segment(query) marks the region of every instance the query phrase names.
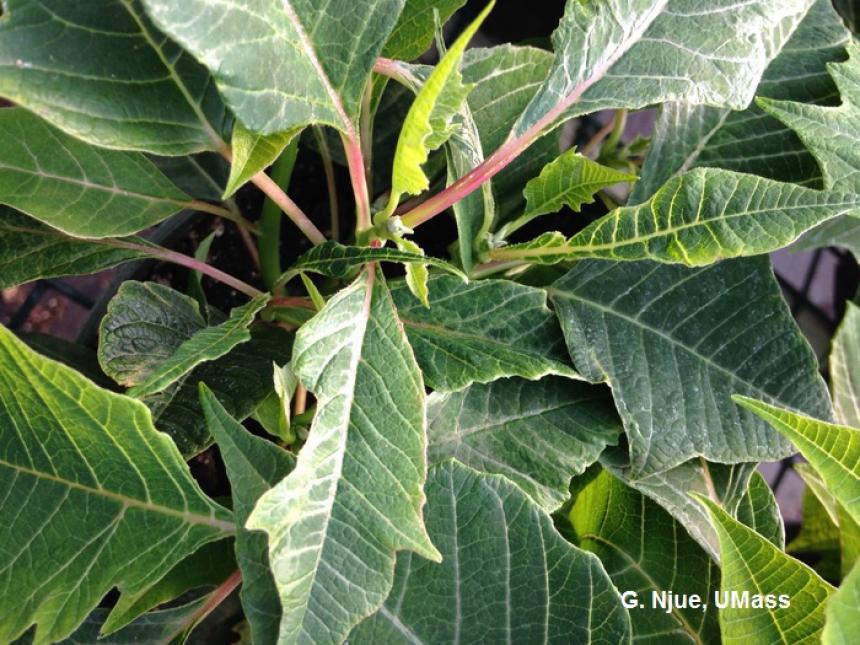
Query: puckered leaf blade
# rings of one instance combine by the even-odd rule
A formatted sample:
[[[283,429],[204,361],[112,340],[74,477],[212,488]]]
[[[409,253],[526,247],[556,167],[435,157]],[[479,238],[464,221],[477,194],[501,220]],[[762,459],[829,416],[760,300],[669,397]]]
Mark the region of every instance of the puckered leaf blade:
[[[205,413],[208,427],[219,447],[231,484],[231,490],[238,528],[235,545],[236,555],[242,574],[242,604],[253,635],[253,642],[262,645],[277,644],[281,612],[278,594],[267,556],[265,535],[247,530],[244,525],[259,498],[288,475],[295,465],[294,456],[273,443],[254,436],[233,419],[205,384],[200,385],[201,404]]]
[[[855,522],[860,523],[860,429],[830,423],[744,396],[734,396],[737,403],[766,421],[791,441],[816,470],[834,496],[848,512]]]
[[[606,447],[618,441],[620,425],[607,393],[598,388],[556,377],[546,377],[537,382],[514,378],[500,379],[488,384],[476,384],[456,393],[432,393],[428,400],[428,459],[432,464],[452,457],[479,471],[504,475],[513,481],[547,512],[555,511],[568,498],[570,477],[581,473],[594,462]]]
[[[686,532],[682,524],[667,514],[659,505],[621,482],[606,471],[602,471],[578,493],[568,515],[579,547],[597,555],[617,588],[626,591],[635,591],[644,608],[634,609],[630,615],[634,639],[662,643],[717,642],[719,638],[717,611],[712,602],[712,595],[719,583],[719,567]],[[654,598],[665,592],[690,596],[696,594],[707,609],[675,606],[667,609],[654,606]]]
[[[726,643],[781,642],[810,644],[819,642],[824,622],[825,602],[834,589],[807,566],[788,556],[760,535],[732,518],[716,504],[703,497],[699,497],[709,512],[719,537],[721,552],[721,594],[734,592],[752,595],[772,595],[773,606],[768,606],[763,598],[758,605],[721,607],[719,615],[722,639]],[[788,607],[780,607],[780,595],[784,604],[787,597]]]
[[[497,252],[496,258],[516,257],[546,263],[583,258],[596,258],[622,260],[648,260],[692,266],[703,266],[723,259],[764,254],[788,245],[814,226],[860,207],[860,195],[812,190],[799,186],[723,170],[701,168],[671,179],[645,204],[618,208],[587,227],[567,241],[561,242],[557,236],[543,236],[534,241],[508,247]]]
[[[577,378],[576,372],[568,365],[564,344],[556,319],[546,305],[546,294],[541,290],[503,280],[481,280],[465,285],[458,279],[448,276],[431,276],[429,283],[430,309],[415,300],[404,283],[395,283],[392,294],[410,342],[428,385],[438,391],[457,391],[474,382],[485,383],[507,376],[518,376],[533,380],[551,374]]]
[[[249,328],[255,316],[266,304],[270,298],[270,294],[261,294],[245,304],[232,310],[228,319],[221,324],[201,329],[181,344],[164,360],[158,363],[141,382],[128,390],[128,395],[140,398],[160,392],[190,372],[201,363],[222,357],[239,344],[246,342],[251,338]]]
[[[7,330],[0,328],[0,426],[4,440],[0,452],[0,474],[5,492],[2,510],[3,578],[0,605],[4,607],[4,619],[0,625],[0,640],[10,642],[34,622],[37,626],[35,643],[54,642],[71,633],[113,585],[129,593],[148,587],[200,546],[228,535],[233,529],[230,513],[202,495],[170,439],[154,430],[149,413],[140,402],[103,390],[69,368],[33,353]]]
[[[210,69],[225,100],[242,123],[251,131],[266,134],[285,132],[313,123],[327,124],[344,132],[355,133],[362,95],[374,63],[403,8],[404,0],[292,0],[277,2],[269,0],[189,0],[179,3],[168,0],[142,0],[155,23]]]
[[[515,642],[530,643],[575,642],[628,643],[630,636],[630,619],[599,560],[565,541],[556,531],[549,517],[515,486],[503,477],[480,474],[451,460],[432,467],[427,484],[427,525],[443,556],[441,565],[404,553],[398,557],[394,589],[383,607],[350,634],[350,643],[434,643]]]
[[[166,178],[145,156],[139,153],[107,150],[84,143],[56,129],[37,116],[20,108],[0,110],[0,137],[5,142],[0,157],[0,202],[7,204],[61,231],[78,237],[97,238],[130,235],[157,223],[188,206],[191,199]]]
[[[786,308],[766,257],[720,263],[701,269],[646,263],[582,261],[549,289],[577,369],[588,381],[609,381],[629,440],[632,475],[639,477],[669,469],[698,455],[724,464],[777,458],[791,453],[791,446],[774,430],[750,413],[740,412],[730,397],[740,391],[828,418],[832,410],[823,380],[817,375],[817,361]]]
[[[354,625],[380,607],[391,588],[396,550],[407,549],[436,560],[440,557],[427,536],[422,517],[424,494],[422,488],[426,475],[424,390],[422,380],[382,275],[371,265],[350,287],[336,294],[316,317],[302,327],[297,335],[292,366],[300,380],[317,398],[317,409],[311,430],[292,473],[260,498],[246,526],[268,533],[270,559],[283,610],[279,642],[342,642]]]
[[[116,149],[130,149],[165,155],[180,155],[223,147],[221,133],[230,119],[206,69],[154,27],[137,0],[95,0],[87,2],[9,0],[5,5],[4,19],[0,25],[0,95],[35,112],[69,134],[93,144]]]
[[[842,424],[860,429],[860,306],[847,301],[845,315],[833,340],[829,363],[835,415],[837,420]]]

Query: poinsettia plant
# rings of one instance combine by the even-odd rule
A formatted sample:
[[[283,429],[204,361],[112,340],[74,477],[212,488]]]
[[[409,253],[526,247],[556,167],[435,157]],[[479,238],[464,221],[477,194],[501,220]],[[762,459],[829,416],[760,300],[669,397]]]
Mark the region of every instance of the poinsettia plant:
[[[698,642],[849,642],[860,612],[857,558],[860,480],[860,313],[850,303],[829,362],[832,392],[782,297],[767,255],[785,246],[857,248],[860,206],[860,51],[829,0],[568,0],[550,42],[469,47],[494,7],[480,6],[451,33],[442,28],[466,0],[5,0],[0,24],[0,189],[0,288],[153,260],[188,269],[188,280],[122,279],[98,316],[97,361],[83,348],[0,330],[0,642],[184,642],[222,611],[220,639],[255,643]],[[786,458],[798,450],[806,457],[806,524],[788,551],[820,557],[815,569],[786,553],[784,521],[757,464]],[[229,488],[203,490],[186,463],[204,453],[219,463]],[[630,111],[660,107],[651,141],[623,136]],[[612,110],[610,121],[580,147],[570,143],[584,116]],[[309,187],[292,181],[297,162],[323,178]],[[211,254],[221,231],[238,241],[230,253]],[[171,242],[190,220],[199,223],[178,249]],[[435,43],[436,64],[415,61]]]

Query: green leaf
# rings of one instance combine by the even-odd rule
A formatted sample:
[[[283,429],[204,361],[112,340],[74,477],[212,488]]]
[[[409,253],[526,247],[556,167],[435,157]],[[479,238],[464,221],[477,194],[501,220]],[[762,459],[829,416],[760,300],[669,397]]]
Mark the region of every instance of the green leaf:
[[[230,352],[236,345],[246,342],[252,338],[248,329],[256,314],[267,304],[270,294],[261,294],[244,305],[233,309],[228,320],[218,325],[202,329],[176,348],[170,357],[161,362],[142,382],[128,390],[129,396],[142,397],[160,392],[179,379],[190,372],[201,363],[219,358]]]
[[[379,608],[390,591],[396,550],[407,549],[438,561],[439,555],[426,534],[422,518],[424,495],[422,488],[426,476],[424,386],[381,273],[368,269],[350,286],[331,298],[324,309],[298,331],[292,364],[298,378],[317,399],[317,409],[307,441],[301,451],[294,472],[260,498],[246,526],[269,534],[269,556],[283,608],[279,642],[341,642],[357,622]]]
[[[716,534],[706,511],[688,495],[693,492],[719,499],[721,505],[734,515],[745,498],[751,476],[756,468],[756,463],[745,463],[730,465],[708,462],[701,458],[693,459],[666,471],[642,477],[633,477],[627,464],[626,454],[622,457],[620,450],[610,450],[601,456],[601,465],[623,482],[656,502],[675,518],[715,561],[719,561],[719,546]]]
[[[833,401],[836,418],[842,424],[860,429],[860,307],[851,302],[847,302],[844,317],[832,341],[832,349],[829,360],[829,367],[833,396]]]
[[[298,384],[298,380],[289,363],[281,367],[273,362],[273,372],[274,392],[264,399],[254,412],[254,418],[259,421],[266,431],[280,439],[285,445],[292,445],[296,439],[295,435],[291,430],[291,406],[292,398]]]
[[[464,285],[459,279],[447,276],[432,276],[429,282],[430,309],[417,302],[403,282],[393,284],[392,294],[411,345],[428,385],[437,391],[457,391],[474,382],[486,383],[508,375],[535,380],[552,373],[577,379],[576,373],[568,364],[563,339],[555,317],[546,305],[546,294],[541,290],[502,280],[481,280]]]
[[[558,117],[567,118],[608,108],[639,108],[669,100],[744,109],[750,102],[762,73],[806,12],[812,0],[756,0],[749,2],[734,0],[682,0],[670,3],[650,0],[597,0],[590,2],[568,2],[564,16],[552,37],[555,61],[551,72],[514,127],[513,134],[518,136],[532,129],[559,122]]]
[[[760,598],[759,603],[743,607],[732,606],[720,607],[720,623],[723,643],[773,642],[799,644],[818,643],[824,622],[825,601],[834,589],[819,577],[812,569],[788,556],[754,531],[733,519],[715,503],[701,496],[700,500],[709,512],[719,537],[721,553],[721,595],[735,593]]]
[[[174,639],[180,637],[194,621],[209,599],[207,595],[181,605],[154,611],[144,614],[121,630],[107,637],[101,637],[101,630],[111,610],[99,608],[94,610],[74,633],[62,641],[60,645],[92,645],[97,642],[101,645],[128,645],[134,643],[175,643]]]
[[[607,393],[600,388],[555,377],[548,377],[535,382],[514,378],[498,380],[488,384],[475,384],[457,393],[432,393],[428,400],[428,459],[432,464],[452,457],[479,471],[504,475],[516,484],[547,512],[555,511],[569,496],[568,488],[571,477],[580,474],[597,459],[606,446],[617,443],[621,427]]]
[[[429,307],[429,292],[428,288],[429,272],[426,263],[418,262],[410,262],[404,264],[406,274],[405,279],[407,285],[413,294],[425,307]],[[410,240],[402,238],[398,238],[394,241],[399,250],[422,256],[425,255],[423,249],[417,244]]]
[[[539,215],[557,212],[565,205],[578,212],[584,204],[594,203],[594,196],[598,191],[621,182],[635,181],[637,177],[602,165],[578,153],[573,147],[543,168],[539,176],[531,180],[526,186],[524,192],[527,204],[524,214],[516,220],[518,228]]]
[[[110,301],[99,328],[98,361],[104,373],[123,386],[130,387],[143,383],[155,371],[159,364],[171,357],[182,344],[206,326],[197,301],[171,288],[152,282],[125,281],[121,284],[116,294]]]
[[[816,190],[724,170],[703,168],[693,170],[670,180],[648,201],[640,205],[618,208],[587,227],[567,241],[559,244],[556,237],[541,236],[536,241],[509,247],[498,252],[497,259],[524,258],[545,263],[582,258],[597,258],[627,260],[653,260],[659,262],[703,266],[722,259],[764,254],[788,245],[806,231],[826,220],[860,207],[860,195]]]
[[[463,83],[459,65],[468,44],[494,5],[495,0],[491,0],[478,17],[467,27],[434,68],[422,87],[406,116],[396,148],[393,166],[391,192],[387,211],[392,212],[399,202],[400,197],[405,194],[416,195],[429,188],[429,181],[422,168],[428,159],[430,152],[440,147],[453,134],[452,121],[471,88]]]
[[[294,138],[300,134],[302,128],[296,128],[292,130],[265,135],[256,134],[248,130],[241,123],[237,122],[233,131],[231,148],[232,152],[232,161],[229,178],[223,194],[223,198],[231,197],[236,191],[260,172],[264,171],[275,161]]]
[[[816,162],[792,130],[754,105],[742,111],[696,105],[684,102],[670,102],[663,105],[639,179],[631,194],[630,204],[640,204],[673,176],[696,167],[714,167],[754,174],[771,179],[819,187],[821,173]],[[829,0],[816,0],[778,55],[768,66],[756,91],[759,97],[817,103],[829,102],[839,94],[826,70],[825,64],[844,59],[844,47],[850,36]]]
[[[825,623],[821,641],[823,645],[848,645],[856,639],[856,628],[860,621],[860,560],[853,568],[851,572],[843,581],[837,592],[830,597],[825,610]]]
[[[38,117],[20,108],[0,109],[0,137],[5,142],[0,158],[0,201],[26,213],[52,227],[71,235],[89,238],[99,238],[128,235],[149,227],[190,205],[190,198],[169,181],[146,157],[139,153],[107,150],[84,143],[59,131]]]
[[[178,46],[158,31],[145,15],[138,0],[94,0],[84,3],[61,0],[7,0],[0,28],[0,95],[33,111],[76,138],[107,148],[140,150],[165,155],[179,155],[224,147],[220,134],[230,120],[207,71]]]
[[[285,284],[301,273],[306,272],[316,273],[338,279],[349,279],[354,277],[356,271],[368,262],[397,262],[405,264],[428,264],[449,272],[460,277],[464,282],[467,278],[461,271],[449,263],[413,250],[388,247],[377,248],[373,247],[345,246],[333,241],[327,241],[310,249],[296,260],[295,264],[279,278],[278,285]]]
[[[398,556],[394,589],[383,607],[349,635],[352,643],[520,643],[579,642],[628,643],[630,638],[630,619],[598,558],[566,542],[556,531],[550,518],[514,485],[501,476],[485,475],[450,461],[432,467],[427,484],[427,526],[443,557],[441,565],[405,553]]]
[[[0,625],[0,641],[10,642],[35,622],[37,644],[56,641],[70,634],[113,586],[130,595],[151,585],[203,544],[222,538],[233,530],[230,513],[203,495],[169,438],[155,431],[148,410],[139,402],[101,389],[71,369],[37,355],[4,328],[0,330],[0,431],[5,440],[0,451],[0,476],[5,493],[0,511],[4,519],[0,541],[4,546],[0,559],[4,577],[0,598],[4,619]]]
[[[735,514],[737,520],[755,531],[782,551],[785,547],[785,532],[782,517],[774,494],[761,474],[755,471],[750,480],[749,486]]]
[[[153,163],[176,185],[182,190],[198,199],[216,202],[222,199],[230,170],[230,165],[222,155],[215,153],[200,153],[181,157],[167,157],[149,156]]]
[[[660,506],[623,483],[605,471],[601,471],[575,498],[569,517],[579,547],[598,556],[617,589],[636,592],[639,601],[645,607],[630,610],[633,638],[637,641],[650,639],[660,643],[719,642],[719,630],[716,607],[712,604],[713,594],[719,583],[719,567],[686,532],[683,525],[666,513]],[[691,597],[695,593],[706,608],[661,608],[653,603],[665,592]]]
[[[577,370],[590,382],[609,382],[629,440],[632,475],[636,478],[666,470],[697,456],[723,463],[777,459],[791,454],[791,446],[765,423],[734,405],[730,396],[738,391],[823,416],[830,416],[830,402],[823,381],[817,374],[817,360],[790,316],[766,257],[717,264],[699,269],[649,263],[582,261],[549,289]]]
[[[243,527],[259,498],[288,475],[295,465],[295,457],[273,443],[254,436],[230,416],[208,387],[201,383],[200,390],[201,404],[205,412],[208,428],[218,444],[230,482],[238,529],[236,539],[236,557],[242,572],[242,604],[253,635],[253,642],[262,645],[277,643],[281,611],[278,593],[267,556],[265,535],[248,530]]]
[[[4,206],[0,206],[0,290],[44,278],[94,273],[120,264],[147,257],[145,251],[119,248],[101,242],[73,238]],[[133,243],[139,240],[127,239]]]
[[[465,4],[467,0],[406,0],[402,12],[383,49],[383,56],[394,59],[410,61],[418,57],[428,49],[432,42],[436,27],[434,13],[438,12],[440,24],[446,23],[453,13]]]
[[[100,633],[105,635],[110,634],[125,627],[153,608],[175,599],[186,592],[201,588],[214,589],[228,578],[236,569],[236,563],[233,554],[233,539],[228,539],[206,544],[180,562],[161,579],[150,587],[135,594],[123,594],[102,624]],[[114,637],[121,637],[121,632]]]
[[[313,123],[324,123],[352,135],[356,128],[362,95],[374,64],[403,7],[404,0],[330,0],[323,4],[309,0],[287,0],[280,2],[265,0],[189,0],[179,3],[168,0],[142,0],[153,21],[210,69],[225,100],[240,121],[251,131],[266,134],[285,132]]]
[[[828,221],[810,231],[799,240],[792,248],[797,251],[808,250],[833,246],[843,248],[851,252],[856,259],[860,259],[860,218],[852,215],[844,215]]]
[[[152,410],[157,428],[172,436],[184,457],[190,458],[210,445],[211,439],[199,400],[198,383],[202,382],[209,386],[232,417],[243,420],[254,412],[265,398],[273,394],[272,362],[286,363],[291,357],[293,335],[276,326],[257,323],[250,327],[251,340],[236,347],[220,359],[201,364],[183,379],[181,386],[174,385],[164,392],[144,398],[144,402]]]
[[[857,148],[860,141],[860,128],[857,123],[860,112],[860,47],[854,43],[847,45],[849,59],[843,63],[829,63],[827,67],[841,94],[842,104],[837,107],[828,107],[789,101],[779,101],[760,98],[757,103],[766,112],[777,118],[794,130],[819,163],[824,176],[825,188],[860,193],[860,153]]]
[[[819,474],[832,494],[844,507],[854,521],[860,523],[860,429],[830,423],[744,396],[736,395],[732,398],[741,406],[762,418],[791,441]]]

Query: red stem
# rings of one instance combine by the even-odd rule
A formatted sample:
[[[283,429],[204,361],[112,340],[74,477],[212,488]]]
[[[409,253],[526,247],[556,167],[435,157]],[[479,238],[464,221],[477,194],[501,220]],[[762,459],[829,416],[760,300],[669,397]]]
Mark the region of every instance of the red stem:
[[[342,138],[356,204],[356,231],[362,231],[371,227],[370,203],[363,156],[360,139],[356,135],[350,136],[343,134]]]

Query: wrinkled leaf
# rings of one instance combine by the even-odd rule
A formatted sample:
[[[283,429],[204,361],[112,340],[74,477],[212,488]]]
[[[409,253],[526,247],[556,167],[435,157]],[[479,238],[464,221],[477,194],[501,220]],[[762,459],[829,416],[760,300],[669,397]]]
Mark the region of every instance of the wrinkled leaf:
[[[170,439],[154,430],[148,410],[139,402],[101,389],[71,369],[37,355],[4,328],[0,330],[0,429],[4,438],[0,459],[4,494],[0,565],[5,573],[0,599],[5,619],[0,623],[0,640],[10,642],[32,624],[37,624],[36,644],[52,642],[69,635],[114,585],[130,595],[151,585],[201,545],[221,538],[233,530],[230,513],[203,495]]]
[[[368,269],[349,287],[331,298],[324,309],[297,333],[292,365],[298,378],[317,399],[317,409],[310,432],[292,473],[259,499],[246,527],[267,532],[269,539],[269,558],[283,608],[279,642],[341,642],[358,622],[380,607],[391,589],[395,552],[404,548],[438,561],[439,555],[427,536],[422,517],[425,475],[425,395],[422,381],[381,272]]]
[[[739,391],[826,417],[831,414],[828,393],[817,371],[817,362],[786,307],[766,257],[720,263],[700,270],[649,263],[582,261],[549,289],[577,370],[590,382],[609,382],[629,440],[632,475],[636,478],[672,468],[695,456],[724,463],[777,459],[791,454],[791,446],[776,431],[750,413],[739,410],[729,397]]]
[[[0,158],[0,200],[63,232],[80,237],[95,238],[129,235],[154,225],[189,205],[190,198],[169,181],[143,154],[132,152],[107,150],[84,143],[54,128],[38,117],[20,108],[0,109],[0,138],[4,143]]]
[[[453,458],[479,471],[504,475],[514,482],[548,513],[554,511],[566,500],[571,477],[580,474],[595,461],[606,446],[617,442],[621,426],[607,394],[600,388],[555,377],[547,377],[536,382],[513,378],[501,379],[485,385],[476,383],[457,393],[433,393],[428,400],[428,460],[433,463]]]
[[[416,301],[404,283],[395,283],[391,291],[411,345],[428,385],[438,391],[457,391],[474,382],[486,383],[504,376],[518,376],[536,380],[551,373],[576,378],[576,374],[567,363],[563,340],[556,319],[546,306],[546,294],[541,290],[501,280],[482,280],[465,285],[458,279],[447,276],[432,276],[429,282],[430,305],[429,309]]]
[[[569,517],[579,547],[598,556],[618,590],[635,591],[644,607],[630,609],[633,636],[637,641],[649,639],[661,643],[717,642],[719,635],[716,607],[712,604],[713,592],[719,585],[719,568],[704,550],[687,534],[682,525],[651,500],[629,487],[605,471],[601,471],[575,498]],[[654,598],[665,592],[699,597],[701,605],[708,608],[674,607],[670,610],[654,606]]]
[[[85,3],[62,0],[6,0],[0,30],[0,95],[33,111],[66,132],[89,143],[110,148],[139,150],[164,155],[181,155],[224,146],[220,133],[230,120],[207,71],[188,54],[158,31],[146,16],[138,0],[89,0]]]
[[[128,390],[128,395],[140,398],[160,392],[190,372],[201,363],[219,358],[230,352],[236,345],[246,342],[252,338],[248,329],[256,314],[266,305],[270,294],[263,294],[254,298],[246,304],[232,309],[229,319],[218,325],[204,328],[179,345],[171,355],[156,366],[143,381]]]
[[[860,523],[860,429],[830,423],[747,397],[736,395],[734,399],[739,405],[759,416],[790,440],[818,473],[836,499],[848,512],[855,522]]]
[[[394,589],[383,607],[351,633],[349,640],[357,644],[517,642],[522,643],[576,642],[627,643],[630,637],[630,619],[598,558],[567,543],[556,531],[549,517],[515,486],[502,477],[481,474],[450,460],[431,469],[427,484],[427,528],[443,555],[441,565],[406,553],[398,556]]]
[[[735,592],[760,597],[770,595],[773,606],[768,606],[766,597],[761,599],[759,606],[751,605],[744,607],[730,606],[720,609],[719,616],[723,643],[779,642],[797,644],[818,643],[824,622],[825,601],[834,590],[810,568],[788,556],[756,532],[733,519],[721,508],[706,498],[699,497],[708,510],[719,536],[721,555],[721,594]],[[780,600],[788,607],[780,607]]]
[[[281,611],[277,591],[267,555],[265,535],[247,530],[244,526],[258,499],[290,473],[295,464],[295,457],[275,444],[252,435],[228,414],[209,388],[202,384],[200,390],[201,404],[205,412],[208,428],[218,444],[230,481],[238,529],[235,543],[236,557],[242,572],[242,604],[253,635],[254,644],[265,645],[277,643]]]

